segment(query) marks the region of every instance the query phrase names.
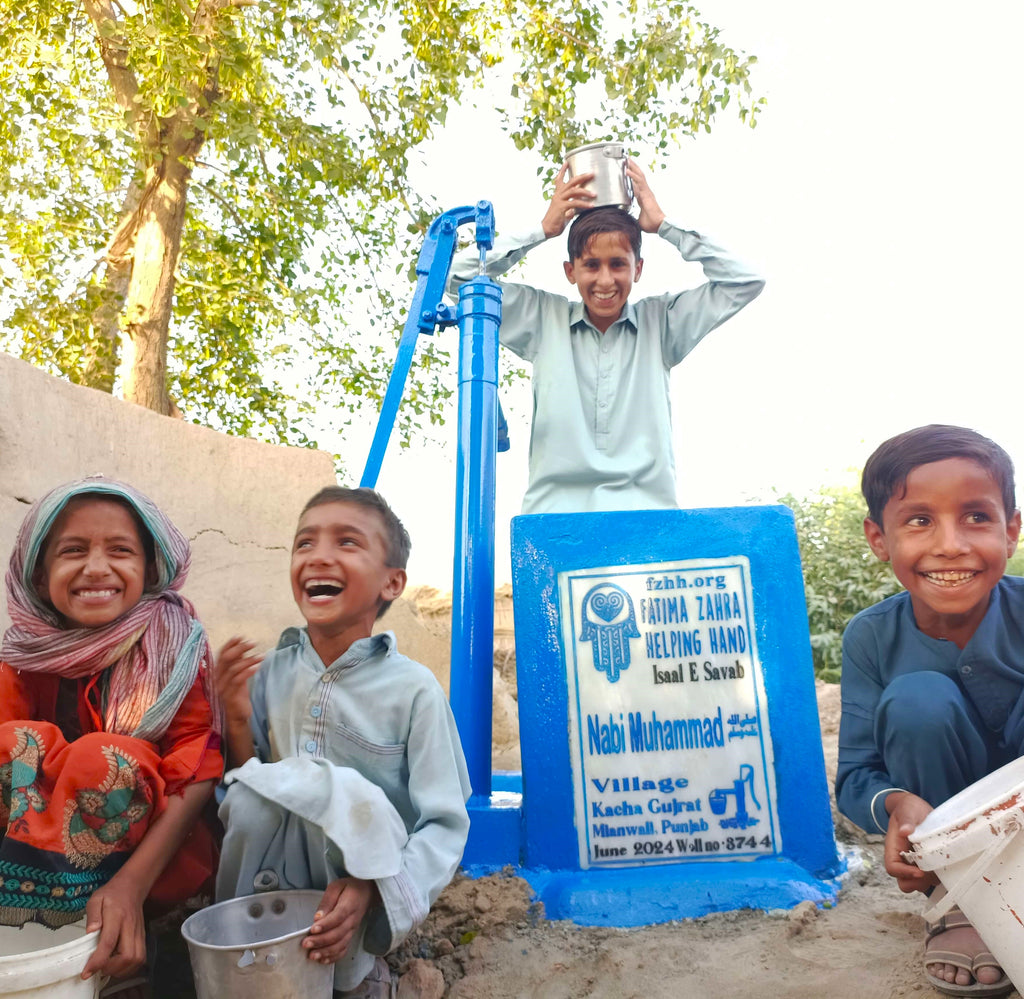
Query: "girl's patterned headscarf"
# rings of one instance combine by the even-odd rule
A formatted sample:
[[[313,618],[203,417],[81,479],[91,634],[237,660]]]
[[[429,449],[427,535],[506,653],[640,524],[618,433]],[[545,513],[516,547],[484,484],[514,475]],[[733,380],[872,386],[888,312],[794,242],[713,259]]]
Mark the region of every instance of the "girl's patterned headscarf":
[[[68,678],[82,678],[111,667],[104,710],[106,731],[156,742],[165,732],[200,673],[219,731],[220,713],[209,667],[211,659],[207,638],[190,602],[177,592],[184,583],[191,559],[188,541],[150,499],[127,485],[98,475],[57,487],[33,505],[21,526],[6,576],[8,611],[13,623],[3,636],[0,659],[15,669],[56,674]],[[129,505],[154,540],[156,582],[147,584],[140,602],[116,620],[98,628],[64,627],[56,611],[39,597],[33,579],[50,529],[70,499],[85,495],[114,498]]]

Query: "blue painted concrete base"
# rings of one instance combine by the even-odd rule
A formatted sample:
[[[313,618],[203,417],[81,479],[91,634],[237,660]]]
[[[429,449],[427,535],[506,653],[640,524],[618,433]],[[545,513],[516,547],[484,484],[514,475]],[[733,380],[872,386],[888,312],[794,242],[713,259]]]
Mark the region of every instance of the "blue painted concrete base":
[[[522,856],[523,816],[520,773],[494,774],[495,791],[489,799],[472,797],[467,805],[472,824],[462,863],[462,872],[473,879],[513,867],[515,874],[528,882],[549,920],[568,920],[583,926],[640,926],[692,918],[739,909],[789,909],[808,899],[819,906],[834,904],[848,863],[841,856],[830,877],[816,878],[793,861],[780,857],[749,861],[724,861],[623,869],[557,870],[523,868],[513,860]]]
[[[781,858],[763,861],[686,864],[685,870],[668,866],[643,869],[552,872],[542,871],[522,872],[544,906],[547,919],[568,919],[582,926],[638,926],[703,916],[728,910],[790,908],[807,899],[818,905],[835,902],[839,887],[838,880],[818,881],[793,862]]]
[[[840,887],[840,878],[818,880],[784,857],[747,862],[688,863],[685,867],[662,866],[640,869],[573,871],[516,869],[515,873],[530,884],[538,900],[542,902],[547,920],[569,920],[579,925],[630,927],[670,922],[738,909],[789,909],[808,899],[819,906],[834,904]],[[494,868],[470,866],[464,869],[471,878],[493,873]]]
[[[463,865],[468,868],[478,866],[488,868],[488,873],[512,863],[522,855],[523,828],[522,794],[517,791],[494,791],[489,799],[475,796],[471,797],[467,805],[471,822],[469,835],[463,856]]]

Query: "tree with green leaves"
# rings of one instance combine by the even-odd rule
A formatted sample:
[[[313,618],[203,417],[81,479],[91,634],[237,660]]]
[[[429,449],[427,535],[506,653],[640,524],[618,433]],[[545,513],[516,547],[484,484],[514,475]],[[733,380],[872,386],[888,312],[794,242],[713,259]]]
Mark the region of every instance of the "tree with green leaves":
[[[303,416],[325,399],[336,410],[355,400],[379,401],[415,254],[437,206],[408,182],[409,156],[442,125],[452,103],[476,99],[495,78],[508,79],[508,98],[495,112],[517,145],[556,165],[569,146],[610,137],[606,122],[629,123],[630,137],[662,147],[705,128],[731,102],[752,125],[762,102],[750,95],[750,59],[728,48],[685,0],[608,0],[585,6],[566,0],[292,0],[0,0],[0,346],[47,369],[167,414],[176,402],[188,418],[238,433],[295,443],[306,442]],[[403,416],[436,418],[446,355],[434,345],[422,353]]]

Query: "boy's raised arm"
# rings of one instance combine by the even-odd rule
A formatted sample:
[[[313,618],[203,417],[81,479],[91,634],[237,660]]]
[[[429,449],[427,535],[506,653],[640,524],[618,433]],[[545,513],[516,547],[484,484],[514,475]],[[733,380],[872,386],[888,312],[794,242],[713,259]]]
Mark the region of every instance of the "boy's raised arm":
[[[239,767],[255,754],[253,740],[250,728],[252,705],[247,682],[256,672],[264,657],[260,654],[252,654],[256,644],[235,635],[225,643],[218,652],[214,669],[215,683],[225,710],[225,734],[227,745],[227,760],[229,768]]]

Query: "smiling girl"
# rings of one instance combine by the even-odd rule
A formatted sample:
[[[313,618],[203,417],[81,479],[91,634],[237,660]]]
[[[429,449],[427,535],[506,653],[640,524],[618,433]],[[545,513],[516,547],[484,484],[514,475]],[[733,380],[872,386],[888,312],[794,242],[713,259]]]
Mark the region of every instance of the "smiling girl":
[[[215,870],[217,851],[210,828],[199,818],[222,771],[218,711],[208,667],[211,659],[206,635],[189,602],[177,592],[186,578],[191,556],[187,540],[149,499],[123,483],[95,477],[57,487],[31,508],[19,532],[6,577],[8,611],[12,621],[0,648],[0,922],[15,926],[33,920],[55,927],[86,917],[87,930],[100,930],[97,947],[82,973],[124,976],[146,960],[143,904],[171,904],[201,892]]]

